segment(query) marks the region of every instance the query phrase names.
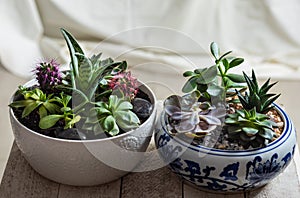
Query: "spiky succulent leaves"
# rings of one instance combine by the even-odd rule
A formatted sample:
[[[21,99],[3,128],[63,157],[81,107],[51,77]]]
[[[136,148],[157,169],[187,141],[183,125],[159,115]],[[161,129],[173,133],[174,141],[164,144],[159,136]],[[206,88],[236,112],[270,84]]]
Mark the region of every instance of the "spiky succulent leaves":
[[[221,125],[221,122],[216,113],[216,110],[210,106],[209,102],[198,102],[199,94],[197,91],[186,95],[182,97],[175,95],[173,95],[167,98],[164,103],[164,108],[167,115],[169,116],[171,125],[175,129],[177,133],[191,133],[195,135],[192,137],[203,137],[203,135],[206,135],[211,131],[215,129],[217,125]]]
[[[24,100],[20,100],[12,102],[9,106],[15,108],[24,108],[22,114],[22,118],[26,117],[27,116],[32,113],[35,109],[38,109],[39,115],[41,119],[49,114],[53,114],[59,111],[60,107],[56,104],[56,100],[54,99],[52,94],[46,94],[41,90],[37,88],[36,88],[32,90],[22,91],[23,97],[24,95]]]
[[[262,113],[266,113],[274,107],[272,104],[280,95],[272,94],[268,93],[268,92],[277,82],[270,84],[270,79],[269,79],[260,87],[259,87],[256,76],[254,71],[252,69],[252,78],[251,78],[246,74],[243,72],[244,77],[248,86],[248,92],[245,92],[244,95],[238,92],[238,97],[241,103],[245,109],[249,110],[254,108],[255,107],[257,112]]]
[[[48,61],[41,62],[37,64],[35,69],[34,71],[38,82],[42,91],[47,92],[53,92],[53,88],[58,85],[62,83],[62,78],[61,73],[59,68],[59,64],[53,59],[52,60],[47,62]]]
[[[78,115],[74,114],[72,110],[69,106],[69,103],[71,99],[71,96],[61,93],[60,97],[55,97],[55,100],[63,107],[61,107],[59,112],[55,114],[49,115],[46,116],[41,119],[39,123],[39,127],[42,129],[47,129],[53,127],[59,120],[63,120],[65,124],[64,129],[73,128],[73,127],[75,124],[75,123],[79,122],[81,117]]]
[[[84,93],[89,100],[92,101],[92,99],[95,95],[99,82],[103,81],[105,75],[110,75],[115,73],[124,71],[127,67],[127,63],[125,61],[121,62],[115,62],[110,58],[104,59],[106,60],[101,60],[101,53],[97,55],[94,55],[90,58],[86,57],[83,51],[73,36],[65,30],[62,30],[63,35],[67,43],[70,53],[71,58],[71,62],[70,66],[71,74],[72,88],[77,89]]]
[[[79,70],[80,62],[84,61],[83,60],[84,53],[82,49],[76,40],[69,32],[62,28],[60,29],[65,40],[67,44],[69,51],[71,59],[70,69],[71,73],[71,77],[72,85],[73,88],[76,88],[75,79],[78,75],[79,74]]]
[[[225,121],[228,126],[227,128],[230,138],[235,139],[247,149],[250,145],[255,148],[265,146],[270,142],[271,142],[275,134],[273,127],[277,127],[277,124],[271,120],[267,115],[256,112],[255,108],[249,110],[238,110],[233,114],[229,114]]]
[[[98,116],[98,120],[100,124],[100,129],[96,122],[96,126],[93,128],[101,131],[95,131],[95,135],[102,132],[106,132],[112,136],[119,134],[121,130],[125,132],[129,131],[138,127],[140,123],[140,121],[136,114],[131,111],[133,108],[132,104],[127,100],[120,98],[119,98],[115,95],[111,95],[109,98],[108,104],[107,104],[103,102],[98,102],[96,103],[97,107],[93,109],[97,111]]]

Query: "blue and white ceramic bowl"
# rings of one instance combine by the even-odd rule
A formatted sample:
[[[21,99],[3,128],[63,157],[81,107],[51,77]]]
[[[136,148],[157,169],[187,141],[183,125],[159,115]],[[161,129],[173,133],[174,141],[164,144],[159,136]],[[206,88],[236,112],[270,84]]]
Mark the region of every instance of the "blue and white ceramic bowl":
[[[172,171],[185,180],[194,184],[204,190],[209,190],[222,192],[226,193],[230,192],[245,191],[260,187],[268,183],[282,172],[292,160],[296,144],[296,132],[292,122],[286,113],[277,105],[274,105],[283,119],[284,123],[284,132],[278,139],[267,146],[263,148],[241,151],[230,151],[192,145],[169,134],[167,127],[168,119],[163,111],[156,127],[155,142],[161,156],[166,163],[168,163]]]

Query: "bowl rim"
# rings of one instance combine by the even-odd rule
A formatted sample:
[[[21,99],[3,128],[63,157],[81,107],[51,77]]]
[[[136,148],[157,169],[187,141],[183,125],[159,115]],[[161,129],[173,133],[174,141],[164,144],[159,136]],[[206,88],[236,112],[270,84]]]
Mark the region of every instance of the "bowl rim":
[[[245,156],[261,154],[269,151],[274,149],[278,147],[285,142],[285,140],[289,138],[294,128],[293,124],[291,120],[286,113],[278,104],[274,103],[273,104],[276,110],[280,115],[283,119],[284,125],[283,133],[281,134],[279,138],[269,144],[265,147],[256,148],[245,150],[230,150],[218,149],[200,145],[193,145],[186,142],[179,138],[176,138],[169,133],[167,131],[166,127],[165,127],[168,121],[167,120],[164,111],[161,114],[160,120],[161,128],[164,132],[166,134],[174,141],[182,146],[187,147],[187,148],[196,152],[202,153],[219,156],[234,156],[238,157]]]
[[[9,112],[11,116],[16,122],[19,125],[27,131],[42,138],[43,138],[56,141],[68,143],[89,143],[105,141],[111,141],[117,139],[119,139],[134,133],[139,129],[145,126],[146,125],[150,124],[151,117],[156,116],[157,106],[156,108],[157,101],[156,97],[154,93],[147,84],[146,84],[139,80],[138,79],[139,87],[143,86],[145,89],[146,93],[149,97],[149,98],[154,100],[150,102],[153,104],[153,108],[149,118],[137,128],[116,136],[103,138],[99,139],[83,140],[73,140],[57,138],[44,135],[33,130],[23,125],[16,117],[14,113],[12,108],[9,108]],[[25,85],[23,86],[30,86],[36,83],[36,79],[32,79],[23,84]],[[12,102],[16,92],[14,92],[14,93],[10,99],[10,103]]]

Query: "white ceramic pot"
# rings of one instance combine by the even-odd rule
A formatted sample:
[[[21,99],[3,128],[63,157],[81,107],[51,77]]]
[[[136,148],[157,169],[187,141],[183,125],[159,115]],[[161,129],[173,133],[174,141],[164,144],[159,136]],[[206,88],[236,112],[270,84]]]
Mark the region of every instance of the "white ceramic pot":
[[[54,138],[46,136],[29,129],[20,123],[16,118],[12,110],[10,110],[10,118],[12,127],[16,142],[23,155],[32,167],[39,173],[45,177],[56,182],[70,185],[81,186],[88,186],[102,184],[118,179],[134,169],[137,164],[144,159],[144,154],[149,144],[153,131],[156,114],[156,100],[154,95],[150,88],[145,85],[141,85],[139,89],[145,92],[149,97],[153,106],[152,114],[140,127],[136,129],[118,136],[103,139],[91,140],[70,140]],[[31,81],[24,85],[27,86],[32,85],[34,81]]]
[[[275,104],[277,110],[283,119],[284,123],[284,130],[282,135],[275,141],[263,148],[241,151],[229,151],[210,148],[202,146],[195,146],[185,142],[175,137],[170,135],[166,128],[168,120],[165,113],[163,112],[158,122],[155,137],[155,142],[162,158],[178,176],[204,190],[211,190],[225,193],[230,192],[245,191],[260,187],[268,183],[282,172],[288,165],[292,159],[296,145],[296,132],[292,122],[288,116],[279,106]]]

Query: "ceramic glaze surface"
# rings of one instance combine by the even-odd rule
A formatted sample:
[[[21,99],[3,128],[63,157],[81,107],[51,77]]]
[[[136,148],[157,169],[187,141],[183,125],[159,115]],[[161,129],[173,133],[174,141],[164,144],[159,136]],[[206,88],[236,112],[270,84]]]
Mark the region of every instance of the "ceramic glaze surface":
[[[168,121],[166,116],[163,112],[156,127],[155,142],[162,158],[178,176],[194,184],[203,189],[224,192],[228,192],[245,191],[260,187],[268,183],[282,172],[289,164],[294,154],[296,142],[296,132],[292,122],[285,112],[281,108],[276,105],[276,108],[284,120],[285,125],[283,134],[275,141],[263,148],[243,151],[229,151],[209,148],[202,146],[195,146],[188,143],[169,134],[166,127]]]
[[[143,85],[139,88],[144,91],[149,97],[154,107],[151,116],[140,127],[124,134],[110,138],[94,140],[66,140],[48,137],[35,132],[27,128],[18,121],[14,115],[12,110],[10,110],[10,118],[12,127],[16,142],[23,155],[32,167],[39,173],[45,177],[59,183],[78,186],[88,186],[102,184],[118,179],[134,169],[139,162],[144,159],[143,151],[145,152],[149,144],[153,131],[156,114],[156,100],[154,95],[147,86]],[[32,85],[33,81],[30,81],[27,85]]]

